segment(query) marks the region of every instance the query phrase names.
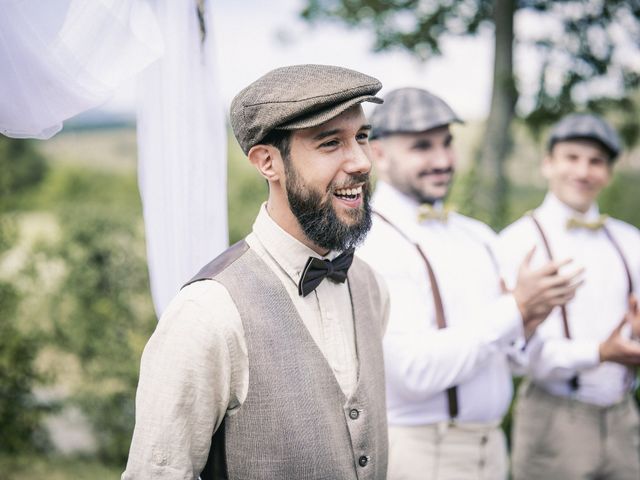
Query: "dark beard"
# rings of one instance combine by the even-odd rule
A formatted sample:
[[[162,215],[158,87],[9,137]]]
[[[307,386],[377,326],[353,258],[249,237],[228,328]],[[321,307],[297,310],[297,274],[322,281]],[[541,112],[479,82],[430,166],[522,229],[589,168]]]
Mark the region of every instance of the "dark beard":
[[[343,251],[361,244],[371,227],[370,187],[368,174],[355,174],[351,176],[349,184],[340,186],[330,185],[327,190],[327,199],[323,201],[321,192],[310,189],[303,184],[296,170],[289,166],[285,166],[287,176],[286,180],[287,196],[291,210],[297,219],[306,237],[320,247],[329,250]],[[351,225],[344,224],[338,217],[332,205],[333,191],[360,182],[364,182],[362,196],[363,203],[361,209],[353,209],[349,213],[355,222]]]

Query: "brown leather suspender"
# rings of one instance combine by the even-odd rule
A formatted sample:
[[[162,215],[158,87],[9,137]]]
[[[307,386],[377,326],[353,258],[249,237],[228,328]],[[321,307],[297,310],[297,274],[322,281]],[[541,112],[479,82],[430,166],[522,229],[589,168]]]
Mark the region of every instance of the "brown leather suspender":
[[[539,222],[532,213],[530,216],[538,230],[543,242],[549,260],[553,261],[554,258],[548,241],[546,235]],[[565,305],[560,306],[562,319],[564,334],[567,339],[571,338],[566,309]]]
[[[629,300],[630,302],[634,291],[634,287],[631,272],[628,264],[621,248],[609,230],[606,226],[603,226],[603,231],[610,241],[619,255],[622,261],[627,276],[628,286],[628,292]]]
[[[423,261],[430,281],[435,310],[436,322],[439,330],[447,327],[441,295],[435,275],[428,259],[421,247],[413,241],[395,225],[377,211],[374,211],[374,213],[395,230],[406,240],[415,247]],[[459,410],[458,403],[457,389],[455,385],[447,389],[448,411],[451,419],[455,419],[458,415]]]
[[[631,304],[631,300],[634,290],[632,276],[626,259],[621,248],[606,226],[603,226],[603,231],[611,243],[621,259],[623,265],[627,276],[628,286],[628,295],[629,307]],[[538,230],[543,242],[549,260],[553,260],[553,257],[548,240],[541,225],[531,212],[530,216]],[[566,308],[564,305],[560,307],[563,324],[564,334],[567,339],[571,339]],[[579,381],[577,375],[570,379],[569,384],[572,390],[577,390],[579,387]]]

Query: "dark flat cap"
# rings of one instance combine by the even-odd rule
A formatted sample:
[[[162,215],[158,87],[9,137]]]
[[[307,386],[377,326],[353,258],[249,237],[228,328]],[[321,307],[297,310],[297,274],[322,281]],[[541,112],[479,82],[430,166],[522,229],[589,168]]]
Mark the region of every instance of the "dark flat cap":
[[[583,138],[595,140],[604,146],[608,150],[613,160],[620,152],[621,148],[621,142],[619,137],[615,130],[609,123],[599,116],[592,114],[571,114],[563,118],[552,127],[549,137],[548,144],[549,151],[559,141]]]
[[[270,71],[237,94],[231,104],[230,120],[236,138],[245,153],[261,142],[271,130],[293,130],[314,127],[331,120],[352,106],[367,101],[382,103],[381,99],[375,96],[382,86],[379,80],[356,71],[335,66],[309,64],[283,67]]]
[[[401,88],[389,92],[384,98],[384,103],[374,109],[370,119],[372,126],[371,138],[374,138],[396,133],[416,133],[447,125],[456,122],[463,123],[448,104],[440,98],[423,89],[415,88]]]

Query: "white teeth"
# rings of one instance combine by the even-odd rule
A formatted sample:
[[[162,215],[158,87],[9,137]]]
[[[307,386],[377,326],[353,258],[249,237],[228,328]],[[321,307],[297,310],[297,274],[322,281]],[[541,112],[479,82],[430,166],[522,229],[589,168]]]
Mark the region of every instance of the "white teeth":
[[[362,193],[362,186],[360,186],[356,188],[348,188],[337,190],[336,189],[336,194],[342,196],[354,196],[358,195]]]

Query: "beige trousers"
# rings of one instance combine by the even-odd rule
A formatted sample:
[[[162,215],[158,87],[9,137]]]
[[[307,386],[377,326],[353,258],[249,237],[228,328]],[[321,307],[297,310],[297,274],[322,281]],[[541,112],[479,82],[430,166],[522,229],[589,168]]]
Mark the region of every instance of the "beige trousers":
[[[635,401],[629,395],[619,404],[608,407],[600,407],[552,395],[526,381],[520,388],[514,416],[512,469],[514,480],[596,480],[600,479],[615,480],[640,480],[640,419]]]
[[[410,427],[389,426],[389,457],[388,480],[506,480],[508,466],[504,434],[497,424],[441,424]]]

